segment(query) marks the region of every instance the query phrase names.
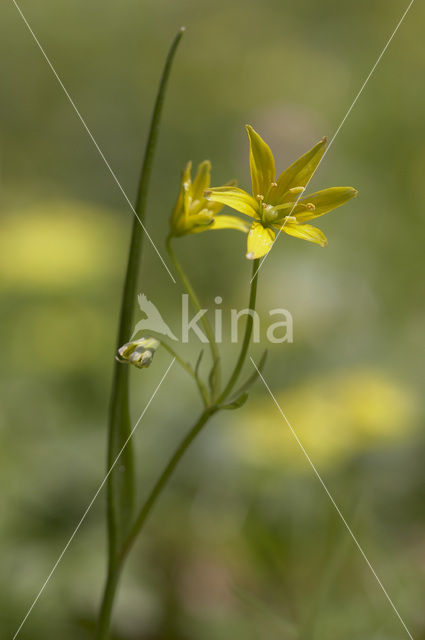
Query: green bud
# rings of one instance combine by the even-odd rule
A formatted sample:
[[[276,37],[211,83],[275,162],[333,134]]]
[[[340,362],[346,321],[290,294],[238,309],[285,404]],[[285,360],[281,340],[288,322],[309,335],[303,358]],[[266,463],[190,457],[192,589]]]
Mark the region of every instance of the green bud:
[[[119,348],[116,357],[119,362],[132,364],[138,368],[146,368],[151,364],[155,352],[160,345],[160,342],[154,338],[146,337],[141,338],[141,339],[124,344],[123,346]]]

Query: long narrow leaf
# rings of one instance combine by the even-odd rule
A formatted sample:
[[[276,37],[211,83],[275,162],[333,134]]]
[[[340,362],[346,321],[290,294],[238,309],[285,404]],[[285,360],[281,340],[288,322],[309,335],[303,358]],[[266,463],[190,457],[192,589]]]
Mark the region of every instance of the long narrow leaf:
[[[144,220],[148,190],[158,135],[161,115],[167,84],[176,50],[183,34],[183,28],[177,34],[170,48],[163,71],[154,107],[146,146],[135,208],[138,215],[134,217],[127,268],[123,290],[117,345],[117,348],[129,340],[132,328],[139,273],[142,255],[142,249],[144,232],[141,224]],[[108,478],[108,527],[110,560],[115,554],[117,549],[131,526],[134,506],[134,471],[133,450],[131,440],[123,452],[119,462]],[[129,407],[129,368],[119,363],[115,364],[110,406],[108,449],[108,458],[107,465],[109,470],[131,431]]]

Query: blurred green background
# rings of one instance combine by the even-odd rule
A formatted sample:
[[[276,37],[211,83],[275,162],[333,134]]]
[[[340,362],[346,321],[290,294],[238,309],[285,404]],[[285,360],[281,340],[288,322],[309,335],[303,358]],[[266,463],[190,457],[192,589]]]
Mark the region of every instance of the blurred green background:
[[[280,239],[261,271],[259,309],[266,316],[271,307],[289,308],[294,318],[294,343],[271,347],[265,376],[415,638],[425,638],[425,516],[423,404],[424,302],[424,188],[425,157],[423,3],[414,6],[314,178],[313,189],[342,184],[359,188],[359,198],[319,222],[330,241],[326,250],[286,236]],[[105,465],[106,417],[119,304],[132,214],[10,0],[0,5],[1,161],[0,293],[2,299],[0,501],[2,568],[0,575],[1,638],[11,638],[101,481]],[[211,159],[215,186],[235,176],[243,187],[250,185],[244,124],[249,121],[271,145],[281,170],[325,134],[333,134],[408,3],[399,1],[263,0],[73,2],[21,0],[22,9],[129,196],[134,197],[156,84],[170,40],[181,23],[188,27],[171,77],[148,206],[147,228],[161,249],[184,163]],[[218,416],[195,444],[164,495],[128,565],[114,617],[114,637],[122,640],[341,639],[403,640],[405,632],[261,383],[242,410]],[[21,639],[91,639],[105,569],[104,497],[102,492],[20,634]],[[189,381],[174,367],[135,434],[140,500],[145,496],[159,469],[200,408]],[[244,258],[244,237],[232,231],[184,238],[176,248],[210,309],[217,294],[223,297],[223,309],[245,306],[250,266]],[[146,244],[140,290],[156,303],[171,326],[178,329],[180,287],[172,284],[151,247]],[[132,372],[134,422],[167,368],[169,356],[159,351],[150,369]],[[193,361],[200,346],[193,340],[184,353]],[[226,363],[235,350],[224,344]],[[252,353],[258,359],[263,346],[256,345]]]

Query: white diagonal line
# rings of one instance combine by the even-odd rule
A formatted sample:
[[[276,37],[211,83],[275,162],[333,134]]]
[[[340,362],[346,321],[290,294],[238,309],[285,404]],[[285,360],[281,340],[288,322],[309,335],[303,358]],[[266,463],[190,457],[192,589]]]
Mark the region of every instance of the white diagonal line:
[[[158,256],[173,282],[177,283],[154,242],[132,204],[116,175],[81,114],[49,58],[23,13],[16,0],[12,1],[47,63],[83,126],[103,161],[134,215],[140,224],[154,250]]]
[[[82,516],[55,563],[34,600],[28,610],[19,627],[13,637],[13,640],[17,638],[21,630],[32,611],[42,594],[74,538],[108,479],[119,459],[135,432],[138,426],[174,363],[176,359],[174,357],[154,391],[125,442],[108,471]]]
[[[409,4],[397,24],[395,28],[378,57],[349,108],[338,126],[316,168],[307,182],[305,188],[305,190],[314,176],[346,121],[351,112],[369,81],[397,32],[412,6],[415,0],[410,0]],[[276,236],[272,246],[268,253],[263,257],[257,269],[253,275],[250,282],[254,279],[272,249],[284,227],[288,218],[286,216],[284,222],[280,228]],[[288,215],[290,217],[303,193],[301,192],[294,203],[294,205]]]
[[[411,640],[414,639],[407,627],[399,612],[369,560],[341,511],[332,495],[298,436],[279,404],[277,400],[256,364],[250,355],[250,359],[253,365],[281,415],[285,421],[295,439],[319,481],[350,535],[378,583],[395,613]]]

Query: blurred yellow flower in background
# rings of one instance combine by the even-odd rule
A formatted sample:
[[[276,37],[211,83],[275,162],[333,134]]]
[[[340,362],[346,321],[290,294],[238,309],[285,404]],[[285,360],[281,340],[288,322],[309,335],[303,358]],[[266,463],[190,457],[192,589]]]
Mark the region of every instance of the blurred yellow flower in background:
[[[358,194],[353,187],[336,187],[325,189],[304,197],[300,197],[315,171],[325,151],[327,141],[325,137],[275,179],[275,163],[271,149],[251,126],[247,125],[250,148],[250,166],[252,186],[252,195],[234,185],[208,189],[205,194],[208,200],[228,206],[254,219],[248,235],[246,258],[251,259],[260,258],[269,252],[274,242],[277,229],[288,234],[318,244],[323,247],[327,245],[327,239],[321,230],[305,223],[321,216],[342,205]]]
[[[119,264],[119,237],[125,242],[125,231],[120,223],[120,218],[111,211],[83,202],[58,201],[54,202],[39,203],[35,206],[3,214],[1,223],[0,244],[0,288],[24,289],[61,290],[77,287],[114,274],[115,268],[113,249],[117,246],[116,263]]]
[[[3,213],[0,225],[0,292],[2,297],[3,323],[7,328],[9,340],[3,355],[4,364],[18,368],[20,375],[51,373],[55,376],[81,372],[103,372],[110,359],[110,349],[114,349],[111,333],[110,305],[114,303],[115,285],[126,241],[126,224],[122,224],[122,217],[112,210],[80,201],[41,201],[32,206]]]
[[[182,176],[180,191],[170,221],[170,236],[181,236],[213,229],[233,229],[248,232],[249,226],[246,222],[235,216],[218,215],[224,205],[219,203],[211,202],[204,197],[204,193],[210,186],[211,163],[206,160],[199,164],[197,172],[192,183],[191,176],[192,162],[187,164]]]
[[[276,395],[278,403],[314,462],[320,464],[336,464],[358,453],[402,438],[411,431],[417,409],[416,399],[410,391],[393,381],[383,372],[367,369],[328,374],[323,377],[307,380],[298,386]],[[288,466],[309,472],[310,468],[296,440],[268,394],[252,402],[231,438],[235,437],[234,446],[237,452],[250,463],[268,466],[273,464],[284,468]]]

